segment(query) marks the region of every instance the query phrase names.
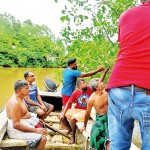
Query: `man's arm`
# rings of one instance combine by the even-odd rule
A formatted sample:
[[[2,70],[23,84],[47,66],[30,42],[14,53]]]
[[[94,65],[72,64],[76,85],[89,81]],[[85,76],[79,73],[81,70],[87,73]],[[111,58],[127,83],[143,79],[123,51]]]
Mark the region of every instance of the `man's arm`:
[[[103,82],[104,78],[105,78],[106,74],[109,70],[109,67],[107,67],[107,69],[106,67],[102,76],[99,80],[99,82]]]
[[[39,102],[40,103],[40,107],[45,113],[47,110],[47,109],[43,103],[43,102],[40,95],[37,93],[36,94],[36,98]]]
[[[36,97],[37,99],[41,105],[44,105],[40,95],[39,94],[38,92],[36,95]]]
[[[13,124],[13,126],[14,128],[24,132],[30,132],[40,134],[45,134],[46,132],[45,128],[43,131],[42,127],[40,130],[40,128],[36,129],[37,128],[32,128],[28,127],[23,124],[22,125],[20,121],[21,117],[21,104],[17,102],[15,102],[14,104],[13,102],[13,106],[12,104],[10,108],[10,113]],[[17,109],[17,114],[16,112]]]
[[[98,67],[98,69],[87,73],[83,73],[79,76],[80,78],[87,77],[97,74],[99,72],[103,71],[104,69],[104,67]]]
[[[60,116],[60,121],[63,120],[68,109],[71,108],[73,102],[75,101],[75,96],[76,92],[77,91],[73,92],[66,105],[63,111]]]
[[[62,121],[63,120],[68,109],[71,108],[72,103],[69,101],[68,101],[64,109],[64,110],[60,115],[60,121]]]
[[[91,110],[93,106],[94,100],[93,101],[90,97],[87,104],[86,112],[85,115],[83,129],[82,127],[81,131],[86,130],[87,123],[90,116]]]
[[[29,96],[26,96],[25,99],[28,103],[34,106],[38,106],[40,109],[40,104],[37,103],[32,100],[31,100]]]

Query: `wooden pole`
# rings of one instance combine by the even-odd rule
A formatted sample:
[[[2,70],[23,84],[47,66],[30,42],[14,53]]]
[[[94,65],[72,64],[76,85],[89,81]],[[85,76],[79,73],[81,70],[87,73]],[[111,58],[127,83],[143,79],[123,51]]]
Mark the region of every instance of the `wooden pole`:
[[[52,127],[46,123],[44,122],[43,122],[45,126],[51,130],[56,133],[56,132],[62,135],[63,136],[64,136],[69,139],[71,138],[67,135],[61,132],[57,129],[53,127]]]

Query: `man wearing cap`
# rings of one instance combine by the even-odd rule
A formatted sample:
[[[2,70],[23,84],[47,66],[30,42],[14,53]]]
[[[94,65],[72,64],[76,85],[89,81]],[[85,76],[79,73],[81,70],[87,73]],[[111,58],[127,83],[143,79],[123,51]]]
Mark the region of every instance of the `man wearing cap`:
[[[75,58],[72,58],[68,60],[68,68],[65,69],[63,73],[63,87],[61,93],[62,95],[63,107],[65,106],[74,90],[75,90],[76,82],[77,78],[80,77],[80,78],[87,77],[97,74],[99,72],[104,70],[104,67],[98,67],[98,69],[87,73],[84,73],[77,70],[77,67],[78,65]]]

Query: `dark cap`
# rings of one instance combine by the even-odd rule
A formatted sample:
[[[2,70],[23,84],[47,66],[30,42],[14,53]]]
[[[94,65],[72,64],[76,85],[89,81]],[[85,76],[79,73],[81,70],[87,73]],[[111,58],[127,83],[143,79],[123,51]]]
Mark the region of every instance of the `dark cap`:
[[[71,63],[72,65],[75,61],[76,63],[76,58],[70,58],[68,61],[68,65],[69,67]]]

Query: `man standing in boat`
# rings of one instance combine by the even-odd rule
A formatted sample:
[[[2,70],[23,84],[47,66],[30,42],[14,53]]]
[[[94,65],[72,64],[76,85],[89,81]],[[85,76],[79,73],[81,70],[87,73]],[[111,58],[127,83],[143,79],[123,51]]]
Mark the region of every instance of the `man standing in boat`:
[[[49,104],[44,101],[43,102],[38,92],[38,90],[37,86],[35,82],[35,78],[34,73],[30,71],[26,71],[24,74],[24,77],[27,81],[29,85],[29,91],[30,91],[28,96],[25,97],[26,103],[27,101],[28,109],[29,111],[35,113],[37,113],[38,117],[43,120],[53,111],[54,107],[52,104]]]
[[[77,121],[84,121],[85,112],[87,104],[88,99],[92,93],[93,92],[86,84],[84,80],[85,79],[79,79],[81,80],[77,80],[77,84],[78,90],[74,91],[69,100],[64,108],[63,112],[61,113],[60,118],[61,122],[65,122],[66,123],[67,119],[70,123],[70,125],[68,124],[66,124],[65,128],[68,129],[68,134],[72,129],[72,136],[70,141],[69,144],[71,144],[75,143],[76,124]],[[75,104],[74,108],[72,108],[72,105],[74,102]],[[71,124],[71,128],[70,126]]]
[[[8,120],[7,129],[8,136],[13,139],[21,139],[26,140],[30,147],[37,147],[34,149],[39,150],[43,150],[46,143],[46,129],[42,128],[36,128],[34,127],[38,124],[39,120],[38,118],[34,118],[30,116],[32,115],[28,112],[27,107],[24,101],[24,97],[28,95],[29,93],[29,87],[27,82],[25,81],[19,80],[15,82],[14,87],[15,93],[9,100],[6,106],[6,111]]]
[[[72,58],[68,60],[68,68],[65,69],[63,73],[63,87],[61,93],[62,95],[63,107],[66,105],[71,95],[75,89],[77,77],[78,78],[88,77],[96,74],[99,72],[100,72],[104,70],[104,67],[98,67],[98,69],[87,73],[84,73],[77,70],[77,67],[78,65],[75,58]]]
[[[108,107],[108,95],[104,88],[105,88],[105,86],[102,81],[103,81],[104,78],[109,69],[110,68],[106,68],[103,75],[102,76],[99,80],[94,80],[92,81],[90,86],[93,91],[94,91],[90,97],[87,104],[87,107],[85,115],[84,124],[83,129],[82,127],[81,131],[86,131],[86,129],[87,123],[91,113],[92,107],[94,107],[96,114],[96,119],[92,127],[90,135],[90,147],[94,149],[95,150],[109,150],[110,140],[109,142],[108,124],[108,119],[107,115]]]

